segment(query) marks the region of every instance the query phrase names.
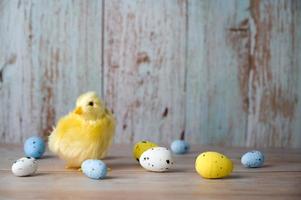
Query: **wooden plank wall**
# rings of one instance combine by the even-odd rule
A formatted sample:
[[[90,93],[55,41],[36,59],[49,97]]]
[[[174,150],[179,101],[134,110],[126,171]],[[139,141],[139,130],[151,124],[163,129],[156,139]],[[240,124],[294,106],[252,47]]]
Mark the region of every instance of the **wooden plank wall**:
[[[104,98],[110,108],[114,110],[118,123],[115,143],[131,143],[141,139],[148,139],[162,143],[168,143],[179,136],[182,131],[190,142],[200,144],[213,144],[229,146],[301,147],[301,15],[301,2],[297,0],[181,0],[177,1],[171,0],[154,1],[150,0],[53,0],[0,0],[0,141],[19,143],[32,134],[47,136],[50,129],[60,117],[72,109],[76,97],[84,91],[95,90]]]

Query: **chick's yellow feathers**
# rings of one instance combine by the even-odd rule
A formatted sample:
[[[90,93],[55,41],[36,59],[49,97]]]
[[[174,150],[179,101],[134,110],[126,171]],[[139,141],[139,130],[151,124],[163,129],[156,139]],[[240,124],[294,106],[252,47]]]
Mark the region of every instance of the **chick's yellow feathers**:
[[[79,167],[84,160],[89,159],[101,159],[105,157],[112,142],[115,131],[115,120],[112,114],[103,104],[94,92],[89,92],[80,96],[77,101],[75,110],[59,120],[56,127],[49,137],[49,149],[63,159],[67,161],[67,167]]]

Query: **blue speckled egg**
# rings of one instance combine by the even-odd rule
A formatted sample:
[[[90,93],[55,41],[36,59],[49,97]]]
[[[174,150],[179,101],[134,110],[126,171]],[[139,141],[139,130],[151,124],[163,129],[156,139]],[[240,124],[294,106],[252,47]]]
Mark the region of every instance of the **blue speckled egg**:
[[[263,166],[264,162],[264,155],[260,151],[254,150],[249,152],[248,152],[243,155],[241,159],[241,162],[245,167],[250,168],[257,168]]]
[[[176,154],[184,154],[188,152],[190,148],[190,146],[188,142],[184,140],[176,140],[172,142],[171,147],[172,152]]]
[[[45,144],[44,140],[40,137],[36,136],[34,136],[27,139],[24,144],[24,151],[26,156],[28,157],[32,157],[37,158],[35,159],[41,158],[45,151]]]
[[[90,160],[85,160],[81,165],[82,172],[88,177],[92,179],[102,179],[106,177],[107,172],[107,168],[106,164],[102,161],[101,160],[97,160],[89,159]]]

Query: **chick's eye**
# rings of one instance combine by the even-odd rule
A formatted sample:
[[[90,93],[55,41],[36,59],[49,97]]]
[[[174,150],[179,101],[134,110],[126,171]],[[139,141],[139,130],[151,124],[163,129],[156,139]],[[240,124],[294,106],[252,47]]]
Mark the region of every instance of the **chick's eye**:
[[[94,105],[93,101],[91,101],[87,104],[90,106],[93,106]]]

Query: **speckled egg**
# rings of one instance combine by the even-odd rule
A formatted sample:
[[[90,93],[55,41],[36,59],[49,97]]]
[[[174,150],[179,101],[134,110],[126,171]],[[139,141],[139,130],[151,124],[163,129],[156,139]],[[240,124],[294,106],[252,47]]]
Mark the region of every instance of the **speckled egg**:
[[[139,159],[143,152],[144,152],[149,149],[153,147],[157,147],[158,145],[152,142],[143,140],[144,141],[141,141],[135,144],[133,148],[133,155],[135,159],[139,162]]]
[[[90,160],[85,160],[81,165],[81,169],[84,174],[88,177],[92,179],[103,179],[106,177],[107,173],[107,168],[106,164],[102,161],[101,160],[97,160],[89,159]]]
[[[45,151],[45,143],[43,139],[37,136],[34,136],[27,139],[24,144],[24,149],[25,155],[29,157],[33,157],[37,159],[40,158],[41,158]]]
[[[212,179],[218,178],[222,178],[228,176],[232,172],[233,168],[233,164],[231,160],[227,157],[224,155],[217,152],[202,152],[197,158],[195,162],[195,167],[198,174],[205,178]]]
[[[263,166],[265,158],[264,159],[264,154],[262,152],[255,150],[248,152],[243,155],[241,159],[241,162],[245,167],[250,168],[257,168]]]
[[[152,148],[146,151],[142,154],[140,158],[140,162],[141,166],[147,170],[157,172],[163,172],[169,170],[173,164],[173,162],[170,150],[164,147],[152,147]]]
[[[32,175],[36,172],[37,168],[37,161],[32,157],[23,157],[14,162],[11,169],[13,174],[16,176],[28,176]]]
[[[171,151],[176,154],[184,154],[188,152],[190,148],[190,146],[188,142],[184,140],[176,140],[172,142],[170,148],[171,146]]]

